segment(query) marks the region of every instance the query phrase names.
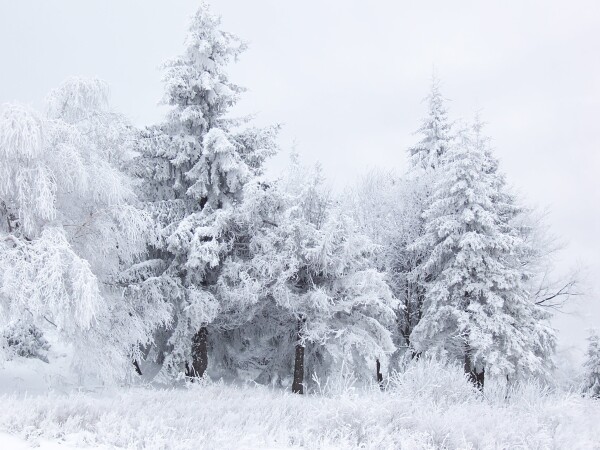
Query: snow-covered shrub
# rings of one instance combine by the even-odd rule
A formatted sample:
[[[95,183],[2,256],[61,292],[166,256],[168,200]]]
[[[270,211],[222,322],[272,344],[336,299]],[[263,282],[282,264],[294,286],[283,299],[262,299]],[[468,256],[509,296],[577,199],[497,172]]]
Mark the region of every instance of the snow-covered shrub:
[[[29,358],[37,358],[48,363],[47,352],[51,346],[45,338],[42,331],[34,324],[20,320],[9,325],[3,332],[1,342],[9,359],[14,356]]]
[[[466,376],[463,368],[457,364],[426,355],[410,362],[404,370],[393,372],[389,378],[388,389],[392,395],[403,397],[415,396],[430,401],[435,404],[442,404],[447,405],[475,401],[480,398],[480,394]]]
[[[320,378],[316,372],[312,373],[313,389],[313,393],[322,396],[333,397],[352,396],[357,394],[358,387],[357,386],[358,379],[354,372],[348,368],[344,361],[342,362],[341,369],[335,372],[324,380]]]

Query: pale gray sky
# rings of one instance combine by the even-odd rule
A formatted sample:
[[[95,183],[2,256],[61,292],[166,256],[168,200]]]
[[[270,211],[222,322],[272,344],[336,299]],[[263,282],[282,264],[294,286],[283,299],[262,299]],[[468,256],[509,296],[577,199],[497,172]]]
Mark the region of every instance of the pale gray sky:
[[[563,348],[575,344],[580,350],[587,326],[600,326],[600,132],[600,3],[595,0],[494,2],[440,0],[421,2],[335,0],[294,2],[279,0],[212,0],[213,10],[222,14],[225,27],[250,42],[250,48],[231,72],[235,81],[249,88],[238,111],[259,113],[258,123],[282,122],[285,126],[280,143],[288,149],[295,139],[298,150],[308,162],[320,160],[329,178],[340,187],[371,166],[404,167],[406,147],[417,139],[412,134],[425,110],[421,98],[426,94],[432,67],[436,65],[452,117],[470,117],[481,108],[508,179],[534,204],[549,206],[552,229],[568,243],[558,262],[563,269],[578,263],[588,267],[588,283],[596,292],[572,306],[577,315],[561,316],[555,322],[561,331]],[[159,120],[164,111],[156,105],[161,96],[159,63],[181,51],[188,17],[195,11],[198,1],[123,0],[0,0],[0,102],[20,101],[39,107],[45,94],[70,75],[98,76],[111,83],[113,105],[140,125]],[[281,157],[273,162],[274,171],[283,162]]]

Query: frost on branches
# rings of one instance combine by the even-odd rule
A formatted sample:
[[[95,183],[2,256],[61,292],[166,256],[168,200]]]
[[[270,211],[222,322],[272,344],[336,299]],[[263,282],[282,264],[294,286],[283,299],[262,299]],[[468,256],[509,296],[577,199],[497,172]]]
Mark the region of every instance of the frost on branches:
[[[413,332],[413,343],[418,350],[438,352],[464,363],[465,370],[474,380],[483,385],[484,372],[494,376],[522,377],[544,374],[548,364],[548,358],[554,348],[554,335],[547,323],[547,314],[535,305],[525,287],[528,275],[519,258],[525,253],[523,237],[510,223],[512,205],[506,202],[512,198],[502,194],[504,181],[489,153],[482,148],[482,140],[475,137],[468,131],[462,131],[456,143],[447,152],[436,180],[432,204],[425,214],[425,235],[414,243],[414,249],[426,248],[431,254],[423,267],[433,276],[428,284],[423,317]]]
[[[410,163],[413,168],[419,168],[425,170],[434,169],[438,167],[441,159],[449,148],[452,139],[451,130],[451,125],[448,120],[445,104],[445,100],[440,91],[440,81],[434,73],[429,94],[425,99],[428,106],[427,114],[417,132],[423,137],[417,144],[409,149]]]
[[[427,113],[417,133],[422,137],[417,145],[409,149],[409,170],[402,176],[392,172],[371,171],[349,194],[349,206],[362,232],[367,234],[379,247],[373,262],[378,269],[386,273],[386,279],[399,303],[396,313],[396,326],[394,330],[394,340],[398,350],[394,358],[396,364],[407,352],[411,356],[416,356],[417,352],[412,344],[412,332],[421,319],[427,280],[430,276],[424,265],[429,249],[424,247],[416,248],[410,245],[424,234],[423,212],[430,206],[433,185],[443,157],[452,143],[451,125],[448,121],[445,100],[441,94],[438,79],[434,76],[429,94],[425,99],[427,103]]]
[[[74,346],[77,365],[86,372],[104,379],[122,378],[128,375],[139,344],[148,340],[155,325],[164,315],[153,305],[131,301],[118,281],[122,271],[144,253],[148,217],[134,206],[136,201],[130,181],[119,169],[129,135],[127,123],[119,116],[108,112],[106,85],[98,80],[71,79],[49,95],[48,118],[20,105],[4,105],[0,112],[0,309],[2,323],[10,328],[21,322],[24,327],[57,328],[63,338]]]
[[[349,216],[341,211],[329,194],[318,170],[307,171],[296,161],[284,179],[268,185],[249,185],[245,204],[247,208],[245,217],[263,226],[256,226],[250,240],[251,257],[247,273],[257,282],[260,301],[251,321],[228,334],[225,345],[229,347],[229,359],[236,361],[238,376],[242,375],[260,382],[286,385],[291,382],[293,392],[304,392],[305,373],[323,378],[340,372],[346,368],[362,379],[375,379],[377,360],[385,364],[390,354],[395,350],[390,331],[394,318],[395,301],[382,273],[373,268],[371,261],[376,247],[368,238],[359,232]]]
[[[211,14],[207,6],[203,4],[192,20],[183,54],[165,64],[165,93],[163,101],[172,107],[165,122],[141,132],[139,150],[140,156],[133,164],[133,172],[143,179],[142,194],[155,223],[157,236],[150,249],[150,258],[131,272],[132,289],[141,297],[150,297],[170,303],[172,307],[172,325],[160,332],[150,357],[162,365],[164,376],[202,376],[208,365],[208,341],[211,324],[218,319],[223,327],[227,319],[221,313],[229,308],[217,291],[223,263],[245,245],[233,219],[236,207],[243,199],[244,185],[261,173],[264,160],[274,153],[277,128],[261,129],[242,127],[248,120],[227,118],[228,111],[237,101],[242,89],[228,80],[226,68],[245,48],[238,38],[220,29],[220,18]],[[240,297],[236,309],[242,310],[254,297]]]
[[[398,302],[393,336],[397,351],[393,358],[392,364],[396,366],[407,352],[412,356],[414,351],[411,345],[411,332],[420,319],[425,290],[424,277],[419,269],[426,253],[421,250],[416,251],[408,247],[423,234],[422,214],[426,203],[424,178],[413,179],[391,171],[387,172],[372,170],[346,195],[346,209],[352,216],[359,230],[368,236],[377,245],[370,264],[386,275],[386,280]]]
[[[424,218],[425,211],[431,206],[433,190],[444,159],[453,142],[452,126],[448,119],[445,100],[440,91],[440,82],[434,73],[432,79],[430,93],[425,99],[428,107],[427,114],[417,132],[423,137],[417,145],[409,149],[409,169],[403,180],[401,192],[398,198],[402,205],[403,215],[401,231],[393,242],[394,253],[390,254],[388,269],[394,290],[404,308],[398,312],[398,342],[400,346],[409,350],[411,357],[417,356],[419,352],[413,344],[412,334],[422,318],[427,287],[427,283],[431,278],[431,272],[425,264],[431,249],[426,247],[416,247],[411,245],[426,233]]]

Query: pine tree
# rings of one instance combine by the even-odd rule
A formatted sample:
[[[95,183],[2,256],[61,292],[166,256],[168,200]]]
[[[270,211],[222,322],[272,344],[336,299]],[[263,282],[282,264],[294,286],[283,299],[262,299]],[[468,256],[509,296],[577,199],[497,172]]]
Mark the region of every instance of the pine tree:
[[[394,293],[401,301],[403,308],[398,311],[399,340],[404,346],[409,348],[413,356],[419,355],[412,344],[412,333],[422,317],[426,286],[432,275],[424,264],[429,256],[429,249],[425,247],[416,248],[410,245],[425,234],[423,215],[430,206],[434,185],[445,156],[453,142],[452,125],[448,120],[445,100],[440,91],[440,81],[434,73],[431,83],[430,91],[426,99],[428,111],[418,131],[422,138],[417,145],[409,149],[409,168],[399,200],[405,212],[405,230],[393,244],[394,251],[391,255],[389,269],[393,280],[392,285],[396,287]]]
[[[440,91],[440,81],[434,74],[429,95],[424,99],[427,103],[427,113],[417,132],[422,138],[415,146],[408,149],[409,169],[405,175],[388,172],[371,171],[347,196],[348,207],[361,230],[380,246],[373,261],[374,266],[386,274],[387,281],[399,302],[394,338],[398,351],[393,360],[401,359],[407,350],[413,356],[417,355],[411,340],[412,331],[421,318],[425,291],[425,284],[429,275],[423,266],[428,254],[426,248],[414,249],[409,245],[424,234],[424,222],[422,216],[430,203],[432,187],[443,157],[452,142],[451,125],[448,121],[445,100]]]
[[[427,114],[417,132],[423,137],[417,144],[409,149],[410,164],[413,169],[418,168],[426,170],[436,168],[440,165],[440,161],[450,146],[452,139],[450,122],[448,121],[447,112],[445,105],[445,100],[440,91],[440,81],[435,74],[432,77],[430,91],[426,99],[428,107]]]
[[[585,371],[584,386],[584,392],[595,397],[600,397],[600,335],[596,330],[588,336],[588,344],[587,357],[584,366]]]
[[[204,3],[192,19],[183,55],[166,64],[164,102],[172,107],[165,123],[149,128],[142,133],[140,155],[133,167],[134,173],[143,178],[143,193],[149,210],[156,220],[158,237],[151,247],[151,260],[145,262],[135,287],[140,294],[160,297],[173,304],[173,329],[163,331],[164,338],[159,339],[157,360],[163,364],[164,374],[180,374],[183,366],[188,376],[203,376],[208,364],[208,326],[218,318],[221,311],[227,309],[217,291],[222,264],[232,255],[240,237],[233,219],[236,206],[242,201],[244,187],[252,178],[261,173],[264,160],[274,152],[276,129],[239,128],[246,120],[233,120],[226,115],[237,101],[242,89],[228,80],[226,68],[246,47],[238,38],[220,29],[220,18],[212,14]]]
[[[525,244],[518,230],[511,226],[509,212],[514,206],[506,202],[511,197],[502,194],[503,178],[496,168],[490,165],[490,157],[467,130],[460,134],[460,140],[447,151],[433,191],[433,202],[425,214],[425,235],[414,244],[413,249],[425,249],[431,253],[423,267],[431,276],[427,288],[423,317],[413,332],[413,342],[419,351],[433,351],[461,361],[473,381],[483,386],[485,372],[497,376],[524,376],[544,374],[554,346],[554,334],[546,322],[547,314],[534,304],[525,288],[527,277],[520,260]]]

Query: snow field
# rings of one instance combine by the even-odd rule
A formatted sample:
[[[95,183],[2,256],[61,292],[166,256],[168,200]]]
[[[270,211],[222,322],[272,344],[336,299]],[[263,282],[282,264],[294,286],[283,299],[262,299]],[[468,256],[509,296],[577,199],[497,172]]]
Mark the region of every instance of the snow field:
[[[0,432],[18,436],[32,445],[42,442],[60,442],[77,447],[176,449],[217,448],[277,448],[478,449],[600,449],[600,401],[570,393],[556,392],[535,383],[523,383],[509,391],[491,387],[484,396],[473,390],[457,368],[443,366],[431,361],[424,361],[390,380],[386,391],[382,392],[376,387],[360,387],[331,381],[305,397],[262,386],[234,386],[218,383],[175,389],[161,389],[149,387],[127,387],[91,392],[49,393],[33,396],[11,394],[0,397]]]

